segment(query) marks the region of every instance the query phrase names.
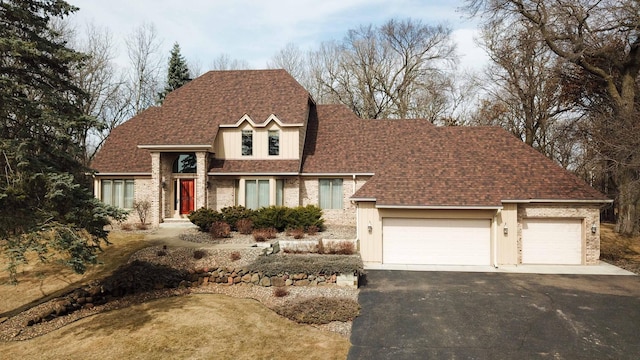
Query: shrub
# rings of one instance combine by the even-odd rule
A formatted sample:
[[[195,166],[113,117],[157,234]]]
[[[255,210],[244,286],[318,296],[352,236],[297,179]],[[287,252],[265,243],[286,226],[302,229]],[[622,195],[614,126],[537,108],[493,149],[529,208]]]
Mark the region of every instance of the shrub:
[[[242,258],[239,252],[237,251],[233,251],[235,252],[230,253],[230,257],[231,261],[236,261]]]
[[[151,207],[151,203],[147,200],[144,200],[140,201],[134,201],[133,203],[133,207],[137,213],[141,224],[146,224],[146,219],[149,211]]]
[[[210,228],[210,232],[213,238],[225,238],[229,237],[231,232],[231,228],[230,225],[223,221],[217,221],[213,223],[212,223]]]
[[[360,306],[357,301],[351,299],[329,298],[319,297],[294,303],[290,303],[275,309],[276,313],[299,323],[312,324],[326,324],[336,320],[342,322],[351,321],[359,315]]]
[[[288,216],[289,210],[287,207],[279,206],[262,207],[256,212],[254,224],[256,228],[274,228],[278,231],[282,231],[288,227],[290,227],[288,223]]]
[[[205,250],[195,250],[193,253],[193,258],[198,260],[206,257],[209,255],[207,251]]]
[[[253,237],[256,242],[263,242],[267,240],[268,239],[275,239],[277,236],[277,231],[273,228],[265,228],[261,229],[257,229],[253,231]]]
[[[143,223],[138,223],[135,225],[138,230],[147,230],[148,228],[147,224]]]
[[[300,228],[308,229],[311,227],[315,227],[315,232],[324,230],[324,220],[322,217],[322,210],[318,206],[312,205],[308,205],[303,207],[302,206],[291,208],[287,218],[290,227],[295,228],[302,227]]]
[[[242,218],[244,219],[239,219],[236,224],[237,230],[239,232],[244,235],[251,234],[253,230],[253,220],[252,220],[248,218]]]
[[[317,234],[319,230],[318,226],[314,225],[311,225],[307,227],[307,233],[311,236],[313,236]]]
[[[239,205],[237,206],[233,206],[222,208],[220,212],[223,220],[229,224],[233,230],[238,230],[237,226],[237,222],[241,219],[249,219],[253,218],[255,211],[244,207],[244,206]]]
[[[165,256],[167,255],[166,251],[162,250],[158,250],[156,253],[157,256],[160,257]]]
[[[289,291],[284,287],[276,287],[275,289],[274,287],[273,295],[276,297],[283,297],[288,295],[289,293]]]
[[[125,231],[129,231],[133,230],[133,225],[130,223],[122,223],[120,226],[121,230]]]
[[[201,231],[205,232],[209,232],[212,224],[217,221],[222,221],[222,215],[215,210],[203,207],[192,212],[188,215],[189,220],[198,227]]]
[[[288,230],[288,235],[292,236],[295,239],[300,239],[304,237],[304,229],[302,228],[294,228],[296,229],[292,229]]]
[[[325,244],[323,244],[323,253],[327,254],[346,255],[353,255],[356,251],[355,244],[350,241],[341,241],[339,242],[328,242]]]
[[[274,276],[286,272],[291,273],[321,274],[330,275],[340,273],[349,274],[353,273],[358,274],[363,274],[363,265],[360,256],[326,255],[311,254],[303,256],[262,256],[257,258],[254,262],[247,266],[247,270],[255,272],[262,272],[267,276]]]

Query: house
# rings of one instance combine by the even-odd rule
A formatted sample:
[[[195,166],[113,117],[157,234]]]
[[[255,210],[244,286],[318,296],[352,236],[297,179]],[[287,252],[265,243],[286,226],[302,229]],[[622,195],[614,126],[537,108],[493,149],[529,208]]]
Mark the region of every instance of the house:
[[[356,225],[362,259],[369,266],[416,264],[496,265],[511,264],[595,264],[599,257],[599,210],[609,199],[499,127],[437,127],[424,120],[361,120],[344,105],[317,105],[307,91],[284,70],[257,70],[253,71],[211,71],[168,95],[162,106],[150,108],[114,129],[92,164],[95,171],[95,193],[103,202],[130,209],[134,200],[147,200],[152,204],[150,216],[152,224],[181,220],[192,210],[204,207],[219,209],[234,205],[256,208],[272,205],[295,206],[313,204],[322,207],[327,224]]]

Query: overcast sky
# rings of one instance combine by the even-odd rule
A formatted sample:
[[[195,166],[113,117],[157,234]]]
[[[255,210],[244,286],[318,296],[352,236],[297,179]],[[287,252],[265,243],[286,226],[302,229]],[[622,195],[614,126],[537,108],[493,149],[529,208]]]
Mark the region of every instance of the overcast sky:
[[[294,43],[304,50],[316,49],[322,41],[342,39],[348,30],[366,24],[380,25],[391,18],[411,18],[429,24],[446,23],[452,28],[463,68],[478,68],[486,62],[486,56],[474,43],[473,38],[478,34],[474,24],[458,11],[462,0],[326,0],[316,1],[294,0],[185,0],[181,1],[151,0],[66,0],[81,9],[70,18],[80,32],[84,24],[92,22],[101,27],[109,28],[118,47],[118,62],[123,63],[126,59],[123,39],[131,31],[145,22],[154,24],[163,43],[163,51],[168,59],[170,48],[174,42],[178,42],[186,59],[199,63],[203,71],[207,70],[214,59],[223,54],[227,54],[233,59],[246,60],[253,69],[265,68],[268,60],[288,43]]]

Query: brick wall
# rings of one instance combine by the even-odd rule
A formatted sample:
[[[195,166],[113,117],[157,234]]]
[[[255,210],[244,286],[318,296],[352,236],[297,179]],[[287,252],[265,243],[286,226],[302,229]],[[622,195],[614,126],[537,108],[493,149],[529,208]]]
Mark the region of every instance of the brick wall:
[[[356,205],[350,199],[354,192],[358,190],[370,177],[356,177],[355,183],[353,177],[343,177],[343,209],[323,209],[325,224],[344,225],[356,226]],[[319,178],[303,177],[300,188],[301,205],[305,206],[310,204],[314,205],[318,205],[319,182]]]
[[[600,254],[600,228],[599,217],[600,211],[597,206],[587,205],[583,206],[575,205],[526,204],[520,204],[518,207],[518,263],[522,263],[522,229],[523,219],[528,218],[570,218],[583,220],[583,236],[585,240],[585,258],[586,264],[597,264]],[[590,231],[592,224],[596,224],[597,230],[595,234]]]

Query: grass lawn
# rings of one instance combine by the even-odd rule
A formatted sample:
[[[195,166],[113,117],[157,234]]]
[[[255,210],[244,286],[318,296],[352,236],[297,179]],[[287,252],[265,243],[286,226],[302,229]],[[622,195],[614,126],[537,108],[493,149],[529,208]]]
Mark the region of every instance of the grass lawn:
[[[309,326],[297,324],[276,314],[254,300],[233,298],[221,295],[205,294],[193,295],[161,299],[123,309],[92,316],[40,337],[20,342],[0,343],[0,352],[4,357],[26,359],[80,359],[85,358],[108,359],[156,359],[160,358],[187,359],[346,359],[350,343],[338,334],[321,331]]]
[[[20,266],[18,270],[18,285],[10,284],[8,274],[5,270],[7,266],[6,258],[0,256],[0,317],[10,315],[14,310],[23,308],[34,302],[49,298],[65,291],[71,290],[88,281],[105,277],[120,265],[126,263],[131,254],[149,245],[144,239],[144,235],[140,234],[114,232],[109,235],[109,239],[112,244],[107,246],[103,246],[104,252],[99,255],[100,264],[89,267],[87,273],[80,275],[75,273],[67,267],[54,262],[45,264],[34,261],[26,266]]]

